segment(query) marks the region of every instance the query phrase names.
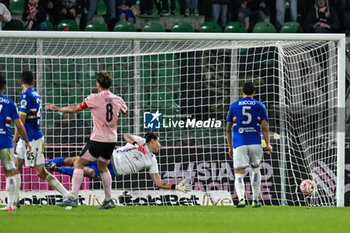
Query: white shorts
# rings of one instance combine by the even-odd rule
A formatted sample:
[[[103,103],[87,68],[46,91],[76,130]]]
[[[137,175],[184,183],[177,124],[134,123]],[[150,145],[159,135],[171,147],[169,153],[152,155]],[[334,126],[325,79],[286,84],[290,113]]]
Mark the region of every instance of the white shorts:
[[[19,141],[17,145],[17,153],[16,157],[20,159],[24,159],[27,167],[32,167],[44,165],[45,161],[44,154],[44,137],[40,138],[41,139],[31,141],[30,144],[32,148],[31,152],[26,153],[25,143],[21,138]]]
[[[243,145],[233,149],[234,165],[234,169],[241,169],[246,168],[250,166],[254,166],[255,167],[259,165],[261,161],[263,154],[263,149],[261,145]]]
[[[15,169],[15,161],[14,152],[13,148],[8,148],[4,149],[1,149],[0,152],[0,159],[2,163],[3,168],[7,171],[11,171]]]

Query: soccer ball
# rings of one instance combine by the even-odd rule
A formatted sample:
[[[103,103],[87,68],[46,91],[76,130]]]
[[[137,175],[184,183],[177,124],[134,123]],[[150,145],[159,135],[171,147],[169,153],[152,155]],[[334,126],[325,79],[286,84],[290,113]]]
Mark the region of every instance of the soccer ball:
[[[315,189],[316,185],[315,184],[312,180],[308,179],[301,181],[300,188],[301,192],[307,195],[312,194]]]

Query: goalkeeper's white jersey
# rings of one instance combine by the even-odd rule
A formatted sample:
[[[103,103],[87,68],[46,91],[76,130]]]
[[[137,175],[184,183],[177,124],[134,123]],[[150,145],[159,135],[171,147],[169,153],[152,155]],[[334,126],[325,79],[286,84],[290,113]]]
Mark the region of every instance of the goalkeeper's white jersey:
[[[144,146],[146,150],[146,154],[144,154],[137,149],[133,144],[129,143],[122,147],[114,150],[111,161],[113,166],[113,168],[117,175],[124,175],[138,172],[145,169],[149,171],[150,174],[154,173],[158,173],[158,167],[157,160],[154,154],[150,152],[145,139],[134,135],[135,141]]]

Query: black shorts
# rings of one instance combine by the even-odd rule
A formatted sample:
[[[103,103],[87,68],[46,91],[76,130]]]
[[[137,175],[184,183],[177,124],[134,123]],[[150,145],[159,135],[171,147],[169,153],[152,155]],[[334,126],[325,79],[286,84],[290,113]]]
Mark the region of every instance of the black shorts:
[[[91,140],[89,140],[86,145],[80,153],[79,156],[82,157],[89,149],[89,153],[95,158],[101,157],[105,159],[110,160],[114,149],[117,143],[111,143],[99,142]]]

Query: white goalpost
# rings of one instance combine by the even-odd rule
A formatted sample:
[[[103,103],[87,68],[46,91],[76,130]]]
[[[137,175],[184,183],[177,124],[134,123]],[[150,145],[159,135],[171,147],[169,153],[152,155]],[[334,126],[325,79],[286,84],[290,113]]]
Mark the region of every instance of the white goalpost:
[[[216,190],[229,191],[233,202],[237,204],[232,160],[228,157],[225,133],[227,111],[230,103],[239,99],[241,86],[246,81],[254,81],[256,88],[256,99],[264,103],[268,109],[271,142],[274,152],[269,156],[265,154],[261,165],[262,179],[260,200],[264,205],[323,206],[344,206],[345,124],[345,36],[338,34],[279,34],[177,33],[47,32],[26,32],[0,31],[0,71],[7,79],[6,95],[18,103],[21,95],[19,80],[22,71],[31,70],[36,74],[36,88],[44,103],[53,103],[57,105],[78,104],[91,93],[97,91],[95,77],[96,73],[103,70],[111,72],[113,76],[112,92],[123,97],[130,110],[129,115],[120,115],[118,121],[119,146],[125,145],[121,135],[128,133],[141,136],[152,131],[159,135],[162,147],[157,157],[161,179],[169,183],[177,183],[185,177],[193,186],[194,192],[186,197],[172,196],[171,192],[159,192],[157,197],[151,196],[157,191],[147,171],[143,171],[132,175],[118,176],[112,180],[115,197],[121,204],[130,205],[174,205],[203,203],[229,203],[225,198],[213,200],[208,192]],[[45,136],[45,155],[47,159],[77,156],[91,134],[92,122],[90,111],[86,110],[77,115],[63,114],[44,111],[41,117],[41,126]],[[22,193],[26,195],[22,202],[26,204],[52,204],[51,199],[60,198],[44,181],[40,181],[33,172],[26,168],[22,175]],[[102,188],[100,180],[85,178],[81,193],[89,193],[91,201]],[[302,194],[298,185],[305,179],[312,179],[317,186],[311,195]],[[70,176],[53,172],[66,187],[70,188]],[[0,202],[5,200],[4,175],[1,171]],[[251,191],[247,175],[246,197],[251,200]],[[150,115],[160,113],[159,121],[152,121]],[[201,193],[205,195],[198,201],[195,196]],[[36,196],[44,193],[41,201]]]

